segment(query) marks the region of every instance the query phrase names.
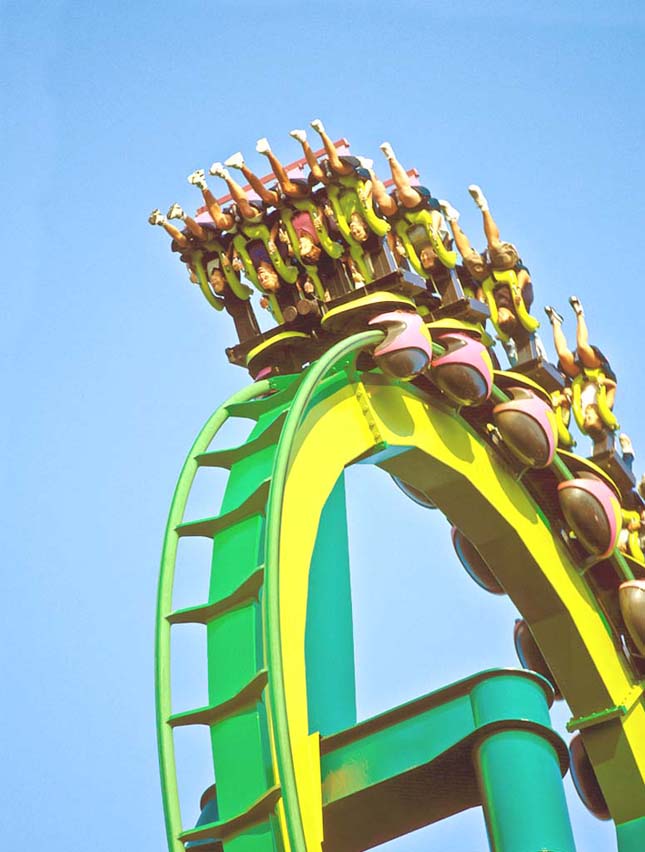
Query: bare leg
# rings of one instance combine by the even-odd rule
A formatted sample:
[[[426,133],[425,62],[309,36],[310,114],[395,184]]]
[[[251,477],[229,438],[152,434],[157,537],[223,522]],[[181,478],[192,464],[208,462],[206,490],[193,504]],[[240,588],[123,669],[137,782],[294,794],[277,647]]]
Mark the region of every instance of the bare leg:
[[[232,196],[237,205],[242,216],[246,219],[251,220],[257,217],[260,211],[253,205],[249,201],[246,193],[240,185],[233,179],[228,171],[224,169],[221,163],[213,163],[209,171],[225,180]]]
[[[390,144],[385,141],[380,147],[387,159],[389,164],[394,182],[397,188],[399,198],[404,207],[409,208],[417,206],[423,198],[412,186],[406,171],[397,159]]]
[[[196,221],[185,213],[178,203],[174,203],[169,209],[167,215],[168,219],[181,219],[186,225],[189,231],[199,240],[206,240],[208,236],[207,231],[200,226]]]
[[[490,212],[487,200],[479,185],[471,185],[467,188],[470,194],[482,213],[484,230],[489,248],[494,247],[500,243],[500,235],[498,227]]]
[[[328,181],[308,141],[304,130],[291,130],[290,135],[298,141],[302,146],[305,158],[313,176],[318,182],[326,184]]]
[[[372,196],[376,201],[382,213],[387,216],[394,215],[397,210],[397,205],[395,201],[389,194],[383,182],[372,172],[371,173]]]
[[[204,201],[210,215],[217,227],[223,230],[231,228],[234,223],[234,217],[230,214],[224,212],[210,190],[207,188],[202,191]]]
[[[275,206],[279,199],[278,193],[268,189],[262,182],[247,166],[241,152],[237,152],[227,159],[223,165],[240,170],[253,189],[265,204]]]
[[[272,151],[266,139],[260,139],[256,146],[256,150],[267,157],[271,165],[273,173],[275,175],[282,190],[287,196],[295,198],[302,198],[305,194],[301,187],[290,179],[282,164]]]
[[[573,353],[569,348],[562,327],[562,318],[552,309],[547,308],[546,311],[552,326],[554,345],[563,371],[571,378],[575,378],[580,372],[575,362],[575,357]]]
[[[343,163],[331,139],[327,134],[322,123],[319,119],[315,119],[311,123],[312,128],[320,135],[322,141],[329,160],[329,164],[333,173],[343,176],[350,175],[353,171],[352,167],[347,164]]]
[[[161,226],[172,239],[181,247],[186,247],[190,244],[188,238],[177,228],[168,222],[159,209],[155,209],[151,214],[148,220],[150,224]]]
[[[595,369],[601,366],[601,362],[593,349],[589,343],[589,336],[583,309],[581,304],[577,297],[571,297],[570,301],[576,314],[577,325],[576,334],[576,340],[577,352],[581,362],[586,368]]]
[[[205,174],[203,170],[199,169],[192,173],[188,177],[188,182],[200,189],[207,209],[213,221],[218,228],[224,230],[230,228],[234,223],[234,217],[230,214],[224,212],[215,198],[208,188],[205,178]]]

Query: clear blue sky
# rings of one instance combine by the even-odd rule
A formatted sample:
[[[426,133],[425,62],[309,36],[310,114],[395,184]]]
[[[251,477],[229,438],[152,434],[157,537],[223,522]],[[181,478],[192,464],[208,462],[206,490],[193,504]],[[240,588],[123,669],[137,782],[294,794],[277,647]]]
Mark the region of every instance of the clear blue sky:
[[[402,2],[382,7],[366,2],[310,4],[110,2],[2,2],[0,21],[3,124],[3,282],[0,313],[3,380],[2,518],[4,523],[0,822],[6,842],[35,849],[158,852],[164,845],[153,714],[153,624],[160,544],[176,475],[195,433],[218,403],[247,382],[244,372],[228,365],[222,351],[234,338],[228,316],[215,315],[188,281],[162,233],[145,222],[150,209],[177,201],[190,210],[200,201],[185,175],[241,148],[259,170],[254,141],[265,134],[284,161],[300,152],[287,131],[320,116],[333,136],[345,136],[385,174],[378,144],[388,138],[405,165],[417,167],[434,194],[460,207],[465,230],[479,235],[480,219],[465,187],[475,181],[486,190],[505,237],[518,244],[533,276],[538,314],[546,303],[561,308],[574,328],[566,298],[576,292],[585,304],[594,341],[608,354],[619,377],[616,414],[645,454],[641,362],[641,236],[645,219],[643,154],[645,13],[637,2]],[[513,606],[476,589],[451,554],[446,523],[406,501],[379,472],[361,469],[350,476],[358,680],[361,716],[367,716],[485,667],[517,664],[512,646]],[[476,852],[485,848],[483,819],[474,811],[388,845],[389,850]],[[612,829],[588,816],[569,789],[575,833],[581,852],[607,852],[615,847]],[[199,667],[190,657],[199,647],[194,636],[181,648],[189,667],[176,686],[177,710],[200,700]],[[188,740],[184,747],[195,790],[208,784],[205,763],[191,757]],[[391,560],[408,566],[392,592]],[[567,708],[558,708],[553,718],[562,731]],[[187,821],[196,808],[186,793]],[[427,548],[429,523],[437,544]]]

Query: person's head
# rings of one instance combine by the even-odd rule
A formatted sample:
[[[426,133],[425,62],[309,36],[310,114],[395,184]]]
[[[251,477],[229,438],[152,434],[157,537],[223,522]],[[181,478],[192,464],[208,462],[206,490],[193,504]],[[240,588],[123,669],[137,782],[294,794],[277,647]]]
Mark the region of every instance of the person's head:
[[[349,219],[348,226],[352,238],[358,242],[365,242],[368,238],[368,233],[366,223],[359,213],[353,212]]]
[[[463,256],[463,260],[464,266],[476,282],[482,283],[489,273],[489,268],[485,256],[481,254],[472,248],[467,254]]]
[[[510,308],[506,307],[498,307],[498,314],[497,325],[502,332],[507,335],[512,336],[517,327],[517,318]]]
[[[278,274],[270,261],[264,260],[259,263],[257,270],[257,275],[261,288],[267,292],[273,293],[277,291],[280,286]]]
[[[299,248],[300,253],[303,259],[313,263],[317,262],[321,254],[321,249],[315,243],[310,233],[306,231],[302,231],[298,236]]]
[[[519,255],[517,249],[513,244],[506,242],[499,242],[489,246],[489,252],[491,263],[494,269],[501,271],[511,269],[519,262]]]
[[[219,294],[223,293],[226,285],[225,277],[221,269],[213,267],[209,272],[209,280],[215,292]]]
[[[595,439],[600,438],[605,429],[600,413],[599,406],[595,403],[591,403],[586,405],[583,411],[583,427],[585,432]]]
[[[420,247],[419,252],[419,258],[421,265],[424,270],[432,270],[434,267],[437,260],[437,256],[431,245],[428,243]]]

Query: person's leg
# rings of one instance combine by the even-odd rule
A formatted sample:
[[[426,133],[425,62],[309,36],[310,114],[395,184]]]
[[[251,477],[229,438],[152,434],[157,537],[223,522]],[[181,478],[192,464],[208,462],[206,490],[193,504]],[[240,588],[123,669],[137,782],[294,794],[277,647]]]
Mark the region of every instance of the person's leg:
[[[266,204],[275,206],[279,199],[278,193],[268,189],[262,182],[259,177],[249,169],[245,162],[241,152],[237,152],[226,160],[223,165],[240,170],[247,181],[263,202]]]
[[[181,247],[186,247],[190,244],[188,238],[177,228],[169,223],[159,209],[154,209],[148,219],[148,220],[151,225],[160,225],[172,239]]]
[[[387,142],[380,144],[380,148],[388,161],[394,182],[397,189],[399,199],[404,207],[409,208],[417,206],[420,202],[422,197],[412,186],[406,171],[397,159],[391,145]]]
[[[382,213],[387,216],[394,215],[397,211],[397,205],[395,201],[389,194],[383,182],[372,172],[371,175],[371,181],[372,197],[377,203]]]
[[[490,247],[500,243],[500,235],[498,227],[490,212],[487,200],[481,188],[477,185],[471,185],[467,188],[470,194],[482,213],[484,230],[488,245]]]
[[[589,334],[584,315],[584,311],[580,301],[576,296],[572,296],[569,301],[576,315],[576,342],[577,352],[581,362],[586,368],[593,369],[599,368],[602,363],[589,343]]]
[[[301,187],[290,179],[284,167],[280,161],[272,151],[267,138],[261,138],[256,145],[256,151],[261,154],[267,157],[271,165],[272,170],[277,179],[280,186],[285,195],[294,198],[302,198],[304,194]]]
[[[457,249],[462,258],[466,257],[472,253],[472,246],[468,238],[462,230],[458,223],[460,213],[445,200],[438,200],[444,215],[450,226]]]
[[[188,182],[196,186],[201,190],[204,201],[208,211],[216,226],[223,230],[227,229],[233,226],[234,222],[234,217],[230,214],[224,212],[208,187],[205,178],[205,174],[203,170],[197,170],[188,176]]]
[[[174,203],[169,209],[167,213],[167,219],[180,219],[185,223],[188,229],[197,239],[205,241],[207,239],[208,235],[205,229],[200,226],[196,221],[185,213],[179,204]]]
[[[568,376],[572,378],[578,375],[580,371],[575,362],[575,357],[573,353],[569,348],[564,333],[562,329],[563,319],[552,306],[546,306],[545,311],[552,327],[554,344],[563,372]]]
[[[331,170],[336,174],[343,176],[351,174],[353,170],[352,167],[345,163],[343,163],[333,142],[327,134],[323,125],[322,120],[315,119],[309,123],[313,129],[320,135],[324,147],[327,154]]]
[[[326,177],[307,139],[306,131],[301,129],[295,129],[290,132],[290,136],[295,139],[301,144],[305,158],[313,176],[319,182],[324,183],[328,182]]]
[[[210,173],[222,178],[226,182],[232,197],[236,203],[241,214],[245,219],[252,220],[257,217],[260,211],[253,205],[249,201],[245,191],[231,176],[229,172],[223,168],[222,163],[213,163],[210,169]]]

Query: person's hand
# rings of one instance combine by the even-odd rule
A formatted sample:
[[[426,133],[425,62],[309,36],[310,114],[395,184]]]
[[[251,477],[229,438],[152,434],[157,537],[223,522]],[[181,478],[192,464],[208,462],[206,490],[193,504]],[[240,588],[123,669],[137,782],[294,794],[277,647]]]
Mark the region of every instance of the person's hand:
[[[310,294],[314,293],[314,285],[309,281],[308,281],[304,284],[303,288],[304,292]]]

